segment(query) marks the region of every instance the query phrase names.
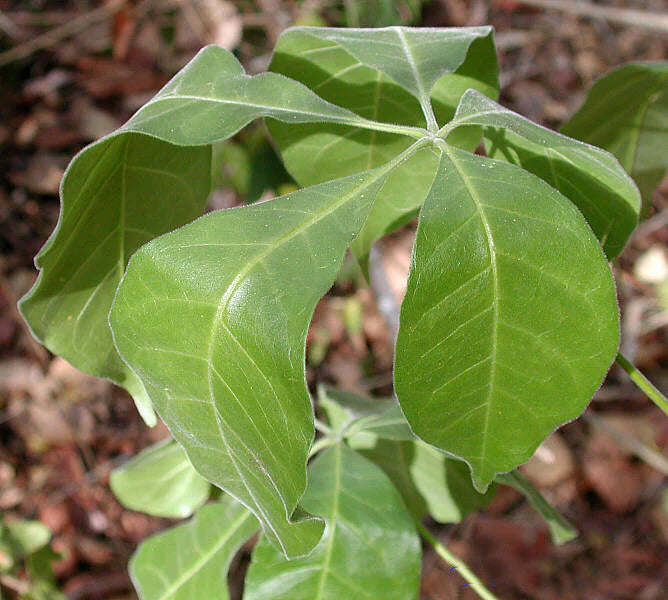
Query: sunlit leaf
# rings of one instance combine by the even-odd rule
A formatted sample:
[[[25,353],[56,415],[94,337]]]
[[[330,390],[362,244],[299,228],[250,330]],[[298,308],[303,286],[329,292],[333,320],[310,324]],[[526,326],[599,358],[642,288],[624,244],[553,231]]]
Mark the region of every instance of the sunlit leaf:
[[[489,156],[517,164],[550,184],[576,204],[601,242],[608,257],[613,258],[620,252],[637,224],[641,203],[637,188],[615,158],[607,152],[544,128],[503,107],[481,94],[471,90],[464,94],[454,119],[447,127],[455,128],[461,125],[484,125]]]
[[[529,458],[540,443],[557,426],[581,414],[615,357],[619,338],[618,310],[612,273],[595,237],[574,205],[546,183],[513,165],[467,154],[453,148],[445,148],[438,175],[421,212],[407,292],[402,306],[395,367],[395,388],[402,407],[414,433],[431,444],[464,459],[470,466],[476,488],[483,492],[497,473],[509,471]]]
[[[293,123],[317,122],[359,123],[364,120],[350,111],[326,102],[301,84],[273,72],[249,77],[234,56],[223,48],[206,47],[122,128],[85,149],[71,162],[61,185],[61,214],[57,228],[35,261],[41,272],[36,284],[20,304],[21,311],[36,337],[52,350],[86,373],[108,378],[128,389],[148,424],[156,424],[144,387],[120,359],[113,346],[107,319],[113,297],[131,254],[148,240],[184,225],[201,214],[209,192],[212,142],[228,138],[254,119],[267,115]]]
[[[314,435],[312,405],[305,385],[304,362],[305,337],[315,304],[332,284],[348,245],[361,226],[386,172],[382,169],[306,189],[265,203],[211,213],[188,226],[151,242],[134,255],[116,298],[110,319],[117,349],[147,387],[154,404],[200,474],[237,498],[259,518],[268,537],[289,557],[308,553],[322,536],[323,522],[293,514],[306,485],[306,460]]]

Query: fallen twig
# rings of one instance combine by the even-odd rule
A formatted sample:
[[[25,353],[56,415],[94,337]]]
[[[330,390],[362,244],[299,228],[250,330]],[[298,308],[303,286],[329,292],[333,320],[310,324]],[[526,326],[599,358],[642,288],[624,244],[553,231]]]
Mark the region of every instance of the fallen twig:
[[[119,11],[129,0],[109,0],[109,2],[100,7],[34,38],[18,45],[0,54],[0,67],[14,61],[30,56],[34,52],[52,46],[65,38],[69,37],[99,21],[103,20]]]
[[[586,2],[578,2],[571,0],[517,0],[522,4],[561,11],[583,16],[604,20],[625,25],[636,26],[662,32],[668,32],[668,14],[617,8],[613,7],[601,6]]]

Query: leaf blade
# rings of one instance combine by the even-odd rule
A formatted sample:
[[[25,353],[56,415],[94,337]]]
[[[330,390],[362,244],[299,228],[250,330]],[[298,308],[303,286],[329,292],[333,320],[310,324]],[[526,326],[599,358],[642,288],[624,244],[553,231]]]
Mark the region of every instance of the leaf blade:
[[[484,126],[487,150],[490,157],[510,162],[518,165],[544,180],[576,204],[600,240],[609,258],[614,258],[622,249],[637,224],[641,201],[636,187],[612,155],[600,149],[544,128],[501,106],[474,90],[469,90],[462,97],[454,119],[446,128],[456,127],[460,124],[472,124]]]
[[[61,216],[55,230],[35,261],[41,273],[32,289],[20,302],[20,311],[37,339],[86,373],[109,379],[131,391],[142,417],[153,426],[156,421],[145,389],[115,352],[107,321],[110,306],[130,255],[146,241],[188,223],[202,214],[209,190],[212,143],[229,137],[254,119],[268,116],[293,122],[328,121],[358,124],[365,120],[322,99],[301,84],[273,72],[249,77],[231,53],[219,47],[206,47],[151,100],[120,129],[86,148],[72,160],[61,185]],[[80,249],[76,252],[69,251],[74,244]]]
[[[643,200],[643,213],[646,213],[651,204],[652,194],[664,175],[668,165],[666,154],[655,150],[666,146],[666,115],[668,111],[668,60],[654,63],[629,63],[610,72],[594,83],[581,107],[562,128],[562,133],[606,149],[616,156],[626,170],[638,184]],[[633,90],[634,102],[628,102],[629,89]]]
[[[202,508],[190,522],[174,527],[152,537],[142,543],[132,557],[129,564],[130,575],[134,586],[142,600],[186,600],[193,597],[209,598],[213,600],[229,600],[226,578],[227,570],[234,555],[243,543],[251,537],[258,527],[257,522],[248,511],[229,497],[223,497],[220,502],[210,504]]]
[[[117,349],[147,387],[155,405],[200,474],[237,498],[257,516],[271,540],[288,556],[302,555],[315,546],[322,532],[323,523],[312,519],[291,518],[305,487],[306,459],[314,436],[312,404],[305,385],[304,358],[305,337],[315,304],[332,284],[348,244],[361,226],[388,169],[379,170],[309,188],[267,202],[209,214],[190,225],[149,243],[133,256],[109,317]],[[214,460],[212,453],[222,455],[226,460]]]
[[[465,460],[472,469],[475,487],[483,492],[497,473],[508,471],[527,459],[552,429],[582,412],[615,357],[619,337],[618,312],[612,275],[598,244],[575,207],[552,188],[530,174],[511,165],[470,155],[449,147],[429,197],[421,213],[407,293],[402,306],[395,367],[395,384],[398,398],[413,431],[425,441]]]
[[[210,494],[210,483],[199,476],[190,463],[183,449],[173,441],[155,443],[133,457],[128,463],[112,471],[110,478],[110,486],[114,494],[121,504],[128,508],[155,516],[170,518],[184,518],[190,516],[205,503]]]
[[[412,600],[417,597],[420,565],[420,544],[413,525],[399,496],[389,480],[378,468],[341,442],[317,457],[310,468],[309,488],[303,500],[305,507],[326,517],[329,524],[325,536],[310,556],[287,562],[263,540],[256,546],[247,578],[244,600],[256,600],[265,598],[299,600],[337,600],[344,597],[371,598],[383,597],[389,600]],[[369,504],[368,498],[374,498],[374,505]]]

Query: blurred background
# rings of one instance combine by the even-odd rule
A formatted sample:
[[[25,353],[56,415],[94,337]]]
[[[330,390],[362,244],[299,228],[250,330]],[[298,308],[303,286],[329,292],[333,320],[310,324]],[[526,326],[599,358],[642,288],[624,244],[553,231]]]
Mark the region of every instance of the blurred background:
[[[34,282],[33,258],[54,227],[58,216],[58,185],[68,161],[82,146],[116,129],[205,44],[218,44],[234,52],[250,74],[265,70],[278,35],[290,25],[376,27],[399,24],[431,27],[494,25],[501,70],[501,103],[541,124],[557,129],[579,106],[592,82],[611,68],[632,60],[665,60],[668,56],[667,0],[343,0],[70,0],[0,0],[0,518],[5,522],[17,518],[38,519],[53,531],[54,573],[68,599],[134,599],[125,565],[138,542],[171,522],[121,508],[108,488],[109,472],[143,448],[169,434],[163,426],[147,429],[124,391],[79,372],[34,342],[17,312],[16,302]],[[555,432],[522,470],[545,495],[582,532],[579,538],[563,547],[553,548],[544,524],[517,492],[503,487],[488,510],[439,531],[440,539],[472,566],[501,598],[662,600],[668,597],[668,494],[666,490],[668,419],[614,367],[584,418]],[[346,263],[333,289],[318,305],[308,339],[307,378],[366,394],[391,395],[392,334],[375,305],[374,292],[360,278],[354,265]],[[668,386],[668,179],[656,191],[651,212],[614,266],[623,318],[623,351],[664,391]],[[214,182],[209,209],[219,209],[283,193],[295,187],[274,151],[260,122],[217,147]],[[410,225],[378,244],[376,261],[383,266],[390,294],[402,295],[414,226]],[[451,600],[476,597],[445,564],[425,550],[422,599]],[[1,596],[14,598],[27,590],[24,570],[0,577]],[[232,592],[239,598],[249,548],[235,559],[230,576]],[[650,16],[662,12],[663,22]]]

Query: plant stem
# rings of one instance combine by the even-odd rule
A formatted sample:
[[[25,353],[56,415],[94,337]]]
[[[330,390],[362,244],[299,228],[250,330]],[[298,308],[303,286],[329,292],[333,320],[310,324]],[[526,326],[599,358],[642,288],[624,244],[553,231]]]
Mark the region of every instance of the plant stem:
[[[320,420],[315,417],[314,423],[315,429],[320,432],[327,436],[334,436],[335,432],[326,424]]]
[[[523,494],[534,508],[542,515],[546,522],[550,531],[554,545],[560,545],[572,540],[578,536],[578,530],[561,515],[555,508],[550,505],[540,492],[518,469],[508,473],[497,475],[495,479],[498,482],[511,487]]]
[[[640,389],[660,408],[668,415],[668,399],[621,353],[618,353],[616,360],[617,364],[628,374],[630,378],[636,385]]]
[[[448,548],[435,538],[433,534],[420,522],[416,520],[416,526],[419,532],[422,536],[434,549],[437,554],[447,563],[457,570],[460,575],[467,581],[471,588],[477,592],[482,599],[486,600],[499,600],[478,578],[469,568],[464,561],[460,560],[448,550]]]
[[[317,453],[331,446],[340,441],[339,438],[331,437],[322,437],[315,441],[311,448],[309,454],[309,458],[313,457]]]

